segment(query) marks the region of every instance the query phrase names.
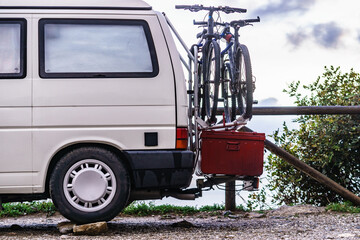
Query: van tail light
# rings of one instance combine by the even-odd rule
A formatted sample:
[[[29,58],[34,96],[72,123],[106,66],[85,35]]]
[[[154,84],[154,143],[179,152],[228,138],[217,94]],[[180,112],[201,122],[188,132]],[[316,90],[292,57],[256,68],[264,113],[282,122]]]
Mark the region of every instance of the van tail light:
[[[186,128],[177,128],[176,131],[176,149],[187,149],[188,147],[188,129]]]

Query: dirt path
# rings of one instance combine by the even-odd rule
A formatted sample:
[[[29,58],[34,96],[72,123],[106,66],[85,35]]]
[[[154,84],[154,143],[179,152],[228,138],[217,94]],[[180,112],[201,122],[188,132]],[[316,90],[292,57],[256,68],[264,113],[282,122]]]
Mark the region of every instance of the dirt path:
[[[346,214],[325,212],[323,209],[311,207],[287,207],[264,214],[248,213],[242,213],[232,214],[225,216],[221,213],[214,216],[207,214],[199,214],[195,216],[174,216],[130,217],[119,216],[112,221],[108,223],[109,230],[104,234],[97,236],[76,236],[72,234],[60,234],[56,227],[59,222],[67,221],[63,217],[58,214],[48,217],[45,215],[38,215],[24,216],[16,218],[0,218],[0,239],[247,239],[355,239],[360,240],[360,214]]]

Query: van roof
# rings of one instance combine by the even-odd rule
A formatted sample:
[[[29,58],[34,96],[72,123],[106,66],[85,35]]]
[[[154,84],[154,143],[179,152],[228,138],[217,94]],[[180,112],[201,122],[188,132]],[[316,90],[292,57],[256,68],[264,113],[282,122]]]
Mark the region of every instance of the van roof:
[[[128,10],[150,10],[153,8],[142,0],[0,0],[0,9],[91,9]]]

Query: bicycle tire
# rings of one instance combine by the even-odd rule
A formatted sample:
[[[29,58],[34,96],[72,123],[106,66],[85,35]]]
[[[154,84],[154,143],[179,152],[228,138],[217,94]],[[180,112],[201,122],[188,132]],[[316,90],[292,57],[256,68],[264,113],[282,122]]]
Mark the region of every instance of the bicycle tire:
[[[235,63],[235,77],[237,85],[237,93],[238,109],[240,113],[244,119],[251,119],[252,115],[253,95],[253,89],[252,70],[250,57],[248,49],[244,44],[240,44],[236,52]]]
[[[204,96],[205,108],[207,117],[210,124],[216,123],[216,116],[218,100],[220,79],[220,48],[218,44],[214,39],[205,43],[204,47],[203,68],[204,92]]]
[[[202,64],[200,62],[198,65],[198,90],[197,88],[198,94],[198,103],[199,109],[198,113],[200,118],[203,120],[205,120],[206,116],[205,104],[204,97],[204,84],[202,68]]]
[[[222,61],[221,82],[221,91],[223,102],[224,112],[223,110],[225,121],[226,123],[230,122],[232,118],[232,104],[233,106],[232,96],[230,88],[231,80],[231,73],[230,64],[225,62],[225,58],[224,57]],[[236,110],[236,102],[235,104],[235,112]]]

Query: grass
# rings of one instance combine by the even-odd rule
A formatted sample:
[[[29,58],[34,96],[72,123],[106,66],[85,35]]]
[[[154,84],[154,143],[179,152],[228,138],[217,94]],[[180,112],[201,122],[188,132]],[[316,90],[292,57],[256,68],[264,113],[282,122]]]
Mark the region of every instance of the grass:
[[[157,215],[171,214],[188,215],[193,215],[197,213],[206,212],[215,212],[224,211],[225,209],[224,205],[219,204],[209,205],[199,207],[187,206],[176,206],[167,204],[165,205],[156,205],[152,202],[148,203],[142,202],[136,202],[131,204],[125,209],[124,209],[122,213],[128,215],[144,216]],[[241,205],[237,207],[237,211],[244,211],[244,207]]]
[[[193,215],[199,213],[209,213],[213,215],[218,215],[222,214],[226,207],[222,204],[217,204],[198,207],[188,206],[178,206],[166,204],[164,205],[156,205],[152,202],[147,203],[140,201],[131,204],[123,210],[122,214],[126,215],[137,216],[166,215],[166,214],[189,215]],[[56,212],[56,208],[51,201],[33,201],[35,202],[15,203],[8,203],[2,204],[3,208],[0,212],[0,217],[13,217],[26,215],[30,214],[41,213],[45,213],[50,216]],[[327,206],[326,210],[330,211],[348,213],[360,213],[360,207],[353,206],[350,202],[343,203],[332,203]],[[237,211],[248,211],[241,205],[237,206]]]
[[[0,211],[0,217],[13,217],[37,213],[46,213],[47,215],[51,215],[55,213],[56,209],[52,202],[50,201],[33,201],[35,202],[15,203],[6,203],[2,204],[3,208],[4,209]]]
[[[164,204],[166,205],[156,205],[151,202],[147,203],[139,201],[141,202],[135,202],[131,204],[123,210],[122,214],[136,216],[167,215],[165,214],[193,215],[197,213],[207,212],[214,213],[222,214],[225,209],[224,205],[218,204],[207,206],[196,207],[190,206],[179,206]],[[6,203],[2,205],[4,209],[0,213],[0,217],[13,217],[37,213],[46,213],[47,215],[51,215],[55,213],[56,209],[51,201],[33,201],[35,202],[15,203]],[[238,211],[245,211],[244,207],[240,204],[237,208]]]
[[[347,213],[360,213],[360,207],[353,206],[350,202],[346,202],[342,203],[330,203],[326,208],[326,210],[331,211]]]

